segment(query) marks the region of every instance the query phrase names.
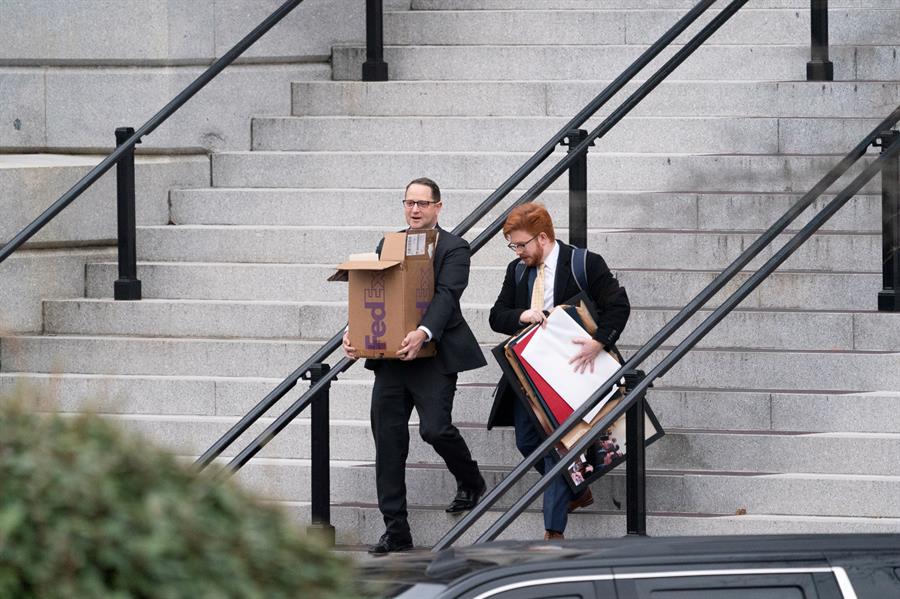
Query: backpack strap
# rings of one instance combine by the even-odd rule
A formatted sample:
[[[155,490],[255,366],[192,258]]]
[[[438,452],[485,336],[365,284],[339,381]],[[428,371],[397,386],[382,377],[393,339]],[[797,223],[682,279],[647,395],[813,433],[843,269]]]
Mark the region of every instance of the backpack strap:
[[[584,291],[588,288],[587,275],[587,269],[586,265],[587,249],[575,247],[573,250],[571,261],[572,274],[578,286],[580,291]]]

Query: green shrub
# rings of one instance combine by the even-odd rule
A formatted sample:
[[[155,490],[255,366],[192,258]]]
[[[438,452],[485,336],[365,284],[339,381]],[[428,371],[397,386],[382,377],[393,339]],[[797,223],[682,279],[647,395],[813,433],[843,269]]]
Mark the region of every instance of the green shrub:
[[[344,598],[354,595],[352,565],[300,533],[282,514],[249,498],[232,484],[197,474],[145,442],[119,432],[111,423],[92,415],[69,417],[31,413],[21,406],[32,397],[0,401],[0,597],[131,598],[183,598],[260,597]]]

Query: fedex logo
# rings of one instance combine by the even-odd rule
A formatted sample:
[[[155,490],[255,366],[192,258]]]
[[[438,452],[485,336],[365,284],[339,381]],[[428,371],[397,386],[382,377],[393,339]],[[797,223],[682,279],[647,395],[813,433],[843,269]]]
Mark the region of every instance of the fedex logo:
[[[416,290],[416,301],[415,305],[421,317],[424,317],[425,313],[430,305],[433,292],[431,277],[429,272],[423,269],[419,272],[418,283]]]
[[[364,308],[370,312],[371,319],[370,334],[366,335],[364,339],[365,349],[385,350],[387,345],[382,338],[387,332],[386,322],[384,272],[378,271],[372,273],[370,284],[364,291]]]

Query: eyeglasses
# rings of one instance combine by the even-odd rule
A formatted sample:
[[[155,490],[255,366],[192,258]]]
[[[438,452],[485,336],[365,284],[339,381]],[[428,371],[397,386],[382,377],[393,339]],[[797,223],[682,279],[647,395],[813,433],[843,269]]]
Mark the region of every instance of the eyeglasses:
[[[529,243],[538,237],[540,233],[534,236],[526,241],[522,243],[510,243],[506,246],[512,251],[517,252],[524,250],[528,243]]]
[[[433,205],[441,202],[440,201],[418,200],[402,200],[402,204],[407,208],[411,209],[415,206],[417,206],[421,209],[427,208],[429,205]]]

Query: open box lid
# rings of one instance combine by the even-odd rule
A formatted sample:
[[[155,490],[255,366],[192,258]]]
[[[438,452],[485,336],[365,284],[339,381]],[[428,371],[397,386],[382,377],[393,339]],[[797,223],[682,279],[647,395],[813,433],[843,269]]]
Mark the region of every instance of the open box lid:
[[[401,261],[393,260],[356,260],[342,263],[337,266],[337,271],[326,280],[331,281],[348,281],[348,272],[361,270],[370,271],[383,271],[401,264]]]

